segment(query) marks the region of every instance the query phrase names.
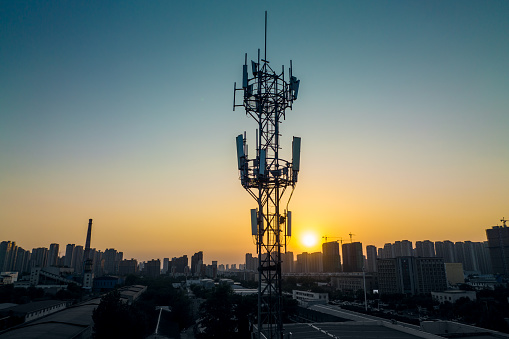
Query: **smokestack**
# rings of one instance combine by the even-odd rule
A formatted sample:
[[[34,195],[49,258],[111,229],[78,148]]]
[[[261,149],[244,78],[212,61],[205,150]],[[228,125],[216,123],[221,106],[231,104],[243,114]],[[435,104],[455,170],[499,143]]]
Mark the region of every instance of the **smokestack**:
[[[89,219],[89,221],[87,235],[85,247],[85,253],[84,260],[89,259],[90,253],[91,234],[92,230],[92,219]]]

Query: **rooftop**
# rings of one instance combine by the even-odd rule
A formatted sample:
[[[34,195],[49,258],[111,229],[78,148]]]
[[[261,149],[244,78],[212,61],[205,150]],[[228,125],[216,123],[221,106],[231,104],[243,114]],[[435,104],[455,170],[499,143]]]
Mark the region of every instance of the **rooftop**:
[[[99,304],[101,298],[97,298],[66,309],[25,324],[21,326],[9,329],[4,332],[0,332],[0,338],[5,339],[14,338],[35,339],[48,339],[52,338],[57,339],[72,338],[87,329],[93,323],[92,318],[92,312]]]

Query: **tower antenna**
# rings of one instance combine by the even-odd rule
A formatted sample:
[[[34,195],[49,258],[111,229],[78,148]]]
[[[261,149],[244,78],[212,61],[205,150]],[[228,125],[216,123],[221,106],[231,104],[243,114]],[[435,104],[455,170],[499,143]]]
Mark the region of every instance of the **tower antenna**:
[[[267,11],[265,11],[265,31],[264,48],[264,60],[267,60]]]
[[[248,159],[246,137],[243,133],[236,137],[238,167],[241,184],[256,201],[257,208],[251,210],[251,233],[256,242],[258,257],[258,308],[257,325],[255,330],[257,339],[282,339],[284,333],[282,321],[282,252],[286,247],[286,241],[291,235],[291,213],[283,200],[288,187],[292,193],[296,185],[300,168],[300,159],[301,137],[293,137],[291,162],[280,158],[280,123],[285,117],[285,110],[292,107],[293,103],[297,98],[300,81],[292,74],[292,66],[285,79],[284,66],[279,73],[272,69],[267,59],[267,12],[265,12],[265,58],[261,60],[259,48],[257,62],[251,60],[251,72],[248,72],[247,57],[243,66],[243,79],[241,88],[234,87],[234,107],[243,107],[248,115],[252,117],[257,124],[256,143],[256,153],[253,159]],[[236,95],[239,90],[243,94],[242,103],[236,104]],[[291,194],[286,200],[290,201]]]

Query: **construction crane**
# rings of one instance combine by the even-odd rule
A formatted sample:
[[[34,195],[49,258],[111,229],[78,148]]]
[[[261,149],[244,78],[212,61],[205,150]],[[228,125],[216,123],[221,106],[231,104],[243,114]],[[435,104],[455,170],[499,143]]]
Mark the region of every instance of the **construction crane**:
[[[322,236],[323,240],[324,238],[326,243],[327,241],[327,239],[339,239],[340,243],[343,244],[343,240],[342,237],[334,237]]]
[[[499,220],[503,223],[503,227],[507,227],[506,224],[507,221],[509,221],[509,220],[504,219],[506,218],[504,216],[503,219]]]
[[[353,243],[353,239],[352,239],[355,234],[349,233],[350,241],[352,243]]]

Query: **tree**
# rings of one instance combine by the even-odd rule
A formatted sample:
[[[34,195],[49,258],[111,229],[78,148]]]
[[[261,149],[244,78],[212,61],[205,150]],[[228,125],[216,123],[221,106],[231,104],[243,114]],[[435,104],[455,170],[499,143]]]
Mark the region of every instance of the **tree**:
[[[200,307],[200,318],[197,325],[200,331],[197,335],[197,338],[230,338],[234,337],[237,330],[237,324],[235,314],[234,293],[229,285],[222,284],[217,286],[213,292],[209,297]]]
[[[121,301],[119,291],[113,291],[103,296],[99,305],[93,312],[92,316],[94,323],[94,335],[96,339],[107,338],[145,338],[150,331],[150,323],[148,319],[148,315],[152,310],[143,309],[136,304],[128,305]]]

